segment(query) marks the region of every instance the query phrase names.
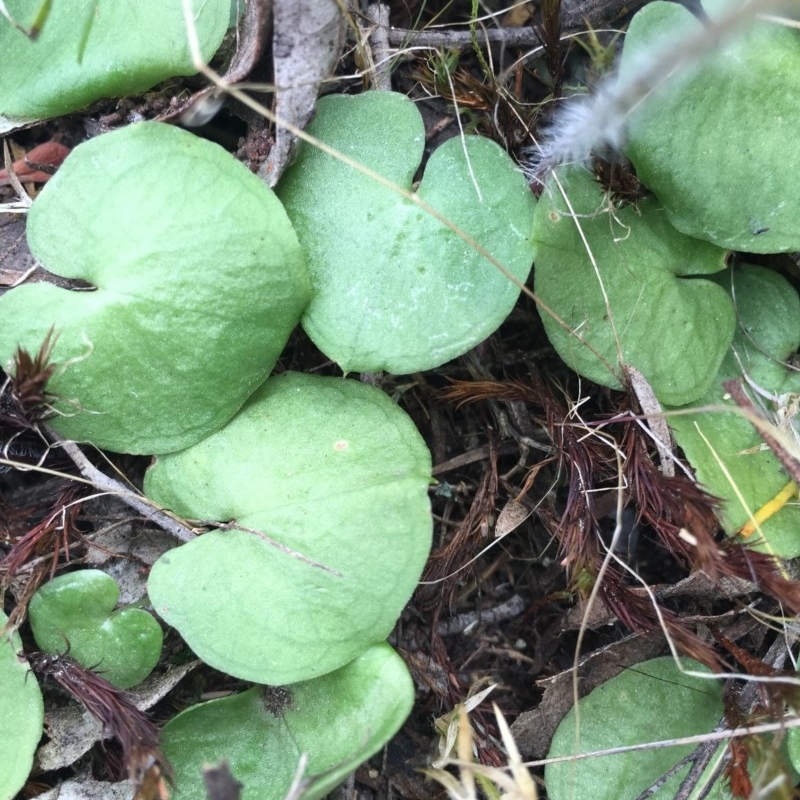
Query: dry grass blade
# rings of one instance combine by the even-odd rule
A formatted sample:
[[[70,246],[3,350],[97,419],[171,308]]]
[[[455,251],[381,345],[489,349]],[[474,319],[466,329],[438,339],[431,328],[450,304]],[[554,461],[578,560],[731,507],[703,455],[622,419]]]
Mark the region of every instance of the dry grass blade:
[[[800,463],[778,438],[772,434],[769,424],[765,421],[761,423],[755,422],[761,418],[754,405],[745,392],[741,382],[737,380],[724,382],[724,388],[739,407],[751,413],[753,416],[748,417],[764,441],[774,453],[795,484],[800,484]]]
[[[423,772],[443,786],[452,800],[476,800],[480,797],[486,797],[492,800],[537,800],[538,796],[535,783],[524,764],[509,728],[496,703],[493,709],[506,751],[508,767],[503,768],[483,765],[475,762],[473,751],[474,736],[468,712],[463,706],[458,707],[457,759],[446,758],[439,762],[442,768],[427,769]],[[459,772],[458,778],[445,770],[446,766],[456,767]]]

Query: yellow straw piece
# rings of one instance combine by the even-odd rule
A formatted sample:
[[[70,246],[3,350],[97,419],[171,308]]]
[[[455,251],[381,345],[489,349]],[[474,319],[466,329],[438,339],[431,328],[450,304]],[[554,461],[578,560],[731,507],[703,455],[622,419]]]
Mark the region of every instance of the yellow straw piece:
[[[753,514],[752,518],[743,525],[739,531],[740,536],[747,537],[753,534],[759,526],[783,508],[789,500],[798,495],[798,486],[794,481],[790,481],[787,485],[783,487],[777,495],[766,503]]]

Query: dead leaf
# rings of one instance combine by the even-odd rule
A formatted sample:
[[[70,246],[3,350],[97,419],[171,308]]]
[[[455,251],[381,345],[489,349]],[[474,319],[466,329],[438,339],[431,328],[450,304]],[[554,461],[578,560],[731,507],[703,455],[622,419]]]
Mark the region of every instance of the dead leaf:
[[[532,514],[533,509],[524,504],[519,503],[513,500],[509,500],[505,505],[498,516],[495,526],[495,538],[501,538],[512,532],[522,524]]]
[[[674,477],[675,473],[674,460],[670,430],[663,415],[663,410],[652,388],[641,372],[628,364],[626,367],[629,383],[637,398],[643,412],[647,417],[647,421],[653,436],[654,442],[659,453],[662,474],[668,477]]]
[[[131,792],[131,786],[128,781],[113,783],[97,781],[88,778],[84,780],[77,779],[64,782],[44,793],[36,796],[36,800],[130,800]]]
[[[573,690],[574,672],[570,668],[537,684],[546,688],[540,704],[533,710],[524,712],[511,724],[511,733],[523,757],[529,759],[544,758],[549,750],[552,737],[560,721],[573,705]],[[579,696],[583,697],[593,689],[615,676],[631,665],[664,654],[668,649],[661,632],[643,635],[634,634],[590,654],[582,659],[578,667]]]
[[[58,167],[70,152],[70,148],[58,142],[48,141],[35,147],[23,157],[13,162],[11,169],[21,182],[26,183],[32,182],[43,183],[50,179]],[[8,170],[2,169],[0,173],[0,186],[12,184]]]
[[[273,45],[275,93],[275,112],[278,119],[303,129],[313,112],[320,84],[330,76],[342,52],[346,30],[346,20],[336,0],[274,0]],[[270,187],[274,186],[290,160],[295,143],[295,136],[279,125],[275,135],[275,143],[259,174]]]
[[[262,55],[269,33],[272,16],[272,0],[246,0],[244,13],[237,26],[236,48],[227,69],[221,77],[222,84],[234,84],[244,80],[256,66]],[[163,121],[179,118],[183,124],[189,127],[203,125],[212,119],[224,104],[224,94],[215,86],[210,86],[194,94],[182,102],[178,102],[156,118]]]
[[[271,0],[246,0],[244,15],[237,30],[238,37],[236,50],[223,78],[227,83],[234,83],[244,80],[254,68],[260,59],[263,52],[265,43],[270,29],[272,6]]]

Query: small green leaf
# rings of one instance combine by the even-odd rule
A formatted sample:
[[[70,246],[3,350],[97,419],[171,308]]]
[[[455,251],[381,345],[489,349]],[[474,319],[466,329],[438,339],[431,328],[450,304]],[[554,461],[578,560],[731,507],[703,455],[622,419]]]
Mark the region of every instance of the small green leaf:
[[[44,717],[44,706],[38,683],[24,660],[18,656],[22,651],[22,642],[16,633],[12,635],[5,634],[0,637],[0,742],[2,746],[2,755],[0,759],[0,800],[12,800],[22,788],[30,775],[35,751],[41,737]],[[9,618],[0,610],[0,627],[4,626]]]
[[[539,202],[535,218],[536,263],[535,288],[537,296],[569,326],[568,332],[543,309],[540,313],[549,339],[563,360],[580,375],[612,388],[622,387],[619,357],[645,375],[660,401],[672,404],[691,402],[707,390],[733,336],[735,318],[730,300],[719,286],[700,277],[725,269],[726,251],[679,234],[669,224],[659,204],[651,199],[641,200],[637,206],[612,210],[594,178],[584,169],[575,168],[559,171],[559,178],[578,220],[574,219],[556,183],[550,180]],[[608,300],[607,308],[599,277],[603,283]],[[613,329],[619,338],[620,355]]]
[[[207,664],[237,677],[261,683],[287,684],[321,675],[340,667],[389,634],[415,586],[428,555],[432,528],[427,491],[430,479],[430,455],[412,421],[383,393],[356,381],[291,374],[270,379],[223,430],[181,453],[158,457],[145,478],[145,494],[184,517],[235,522],[247,530],[213,531],[165,554],[153,566],[147,587],[155,609]]]
[[[52,426],[66,438],[89,441],[105,449],[134,453],[168,452],[189,446],[225,424],[269,373],[308,300],[309,284],[299,245],[283,208],[268,188],[222,148],[172,126],[143,122],[93,139],[76,148],[32,205],[27,233],[33,254],[53,273],[90,282],[95,291],[69,291],[47,283],[22,285],[0,297],[0,359],[10,360],[18,344],[36,353],[51,326],[59,333],[53,359],[63,364],[47,387],[60,398]]]
[[[0,72],[0,130],[5,117],[8,122],[55,117],[80,109],[99,99],[139,93],[172,76],[194,74],[196,70],[191,59],[181,1],[139,0],[133,4],[102,0],[81,0],[77,2],[53,2],[38,39],[32,41],[5,21],[0,19],[0,50],[3,54],[3,68]],[[204,59],[209,60],[223,40],[230,12],[230,0],[194,0],[195,13],[193,17]],[[32,22],[31,3],[27,0],[4,0],[8,10],[24,27]]]
[[[794,727],[786,732],[786,752],[789,760],[795,772],[800,772],[800,729]]]
[[[552,758],[712,732],[723,713],[720,682],[686,675],[679,671],[670,656],[640,663],[598,687],[580,701],[580,725],[574,707],[560,723],[553,738],[548,758]],[[693,749],[693,744],[550,764],[546,767],[545,776],[548,797],[552,800],[575,800],[580,797],[598,800],[633,800]],[[681,781],[691,767],[687,765],[664,783],[652,797],[662,800],[673,798]],[[682,658],[681,663],[684,670],[711,674],[704,666],[690,659]]]
[[[645,185],[661,199],[674,226],[684,233],[733,249],[759,253],[773,253],[800,249],[800,191],[800,150],[795,132],[800,128],[800,107],[795,100],[800,93],[800,39],[796,30],[773,22],[751,20],[745,32],[720,45],[714,44],[697,69],[645,101],[630,118],[628,155]],[[685,31],[704,24],[687,9],[675,3],[653,2],[637,13],[628,28],[620,69],[622,76],[629,70],[638,75],[641,54],[653,49],[654,42],[672,31]],[[705,4],[712,17],[721,8],[731,9],[730,0]]]
[[[314,296],[302,324],[319,348],[347,372],[385,370],[398,374],[432,368],[460,355],[490,335],[509,314],[519,294],[519,287],[442,223],[395,192],[314,147],[304,145],[277,188],[306,253],[314,287]],[[417,195],[479,243],[522,283],[526,280],[534,257],[530,240],[535,201],[522,175],[504,152],[490,140],[469,136],[450,140],[438,148],[428,161]],[[308,132],[408,191],[424,151],[424,128],[420,114],[405,96],[387,92],[370,92],[357,96],[328,96],[321,100]]]
[[[785,362],[800,346],[800,298],[790,283],[778,273],[763,267],[742,264],[719,278],[719,283],[730,292],[735,301],[738,324],[732,344],[709,391],[695,402],[700,406],[734,406],[721,384],[726,380],[740,379],[767,418],[773,417],[783,435],[791,442],[800,421],[797,417],[800,400],[800,377],[797,372],[786,367]],[[705,411],[701,413],[669,417],[669,425],[702,485],[714,495],[723,499],[722,522],[729,534],[733,534],[750,518],[737,493],[738,489],[752,513],[776,496],[790,480],[780,463],[747,419],[736,413]],[[752,547],[786,558],[800,556],[800,505],[792,501],[761,525],[761,533],[749,538]],[[748,384],[747,378],[768,397],[762,396]],[[716,457],[721,460],[730,477],[726,476]]]
[[[317,800],[324,797],[362,762],[378,750],[396,733],[410,712],[414,697],[413,683],[402,660],[387,644],[377,644],[347,665],[328,675],[287,688],[257,687],[235,696],[198,705],[178,715],[164,727],[162,746],[175,771],[176,789],[172,800],[205,800],[206,794],[202,779],[202,767],[225,760],[229,763],[232,775],[245,786],[244,797],[262,800],[281,800],[286,796],[302,754],[308,756],[304,777],[314,780],[302,800]]]
[[[163,637],[161,627],[152,615],[142,609],[130,608],[115,610],[119,599],[119,587],[110,576],[100,570],[86,569],[57,577],[42,586],[31,599],[28,610],[31,625],[37,644],[43,652],[59,654],[67,652],[85,667],[94,669],[111,683],[121,688],[128,688],[142,682],[159,661]]]

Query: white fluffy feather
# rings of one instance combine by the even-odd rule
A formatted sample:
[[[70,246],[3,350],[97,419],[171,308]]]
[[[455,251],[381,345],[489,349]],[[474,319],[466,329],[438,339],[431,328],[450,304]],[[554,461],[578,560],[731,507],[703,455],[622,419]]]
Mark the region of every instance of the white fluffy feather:
[[[542,133],[539,142],[527,152],[523,170],[530,181],[542,183],[553,169],[562,164],[587,162],[593,153],[619,152],[625,144],[626,126],[630,113],[649,97],[667,85],[673,85],[676,74],[686,76],[692,67],[696,67],[725,40],[737,32],[757,14],[770,9],[779,3],[775,0],[745,0],[715,20],[699,27],[695,24],[679,31],[672,30],[658,43],[637,58],[635,62],[627,67],[624,77],[614,74],[602,80],[593,94],[569,99],[558,110],[549,126]]]

